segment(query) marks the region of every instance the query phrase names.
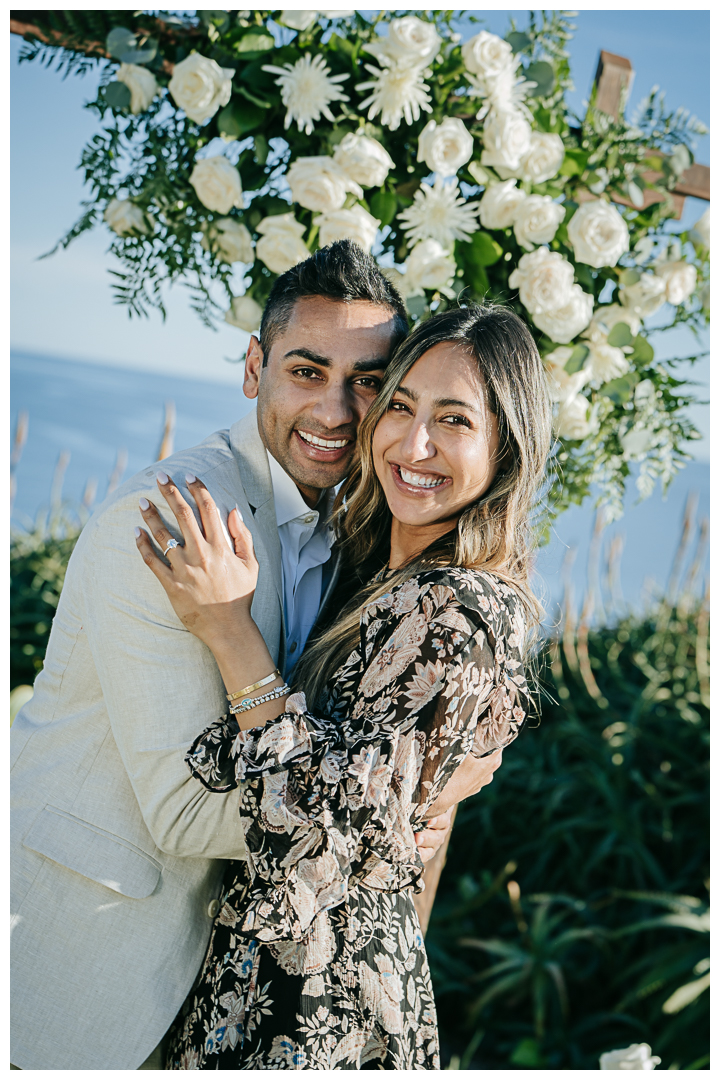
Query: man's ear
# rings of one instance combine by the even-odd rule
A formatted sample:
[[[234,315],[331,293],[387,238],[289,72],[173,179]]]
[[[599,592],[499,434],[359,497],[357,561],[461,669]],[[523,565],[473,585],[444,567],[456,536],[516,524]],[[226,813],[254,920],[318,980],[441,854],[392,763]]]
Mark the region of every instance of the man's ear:
[[[247,398],[252,399],[257,398],[264,358],[264,354],[258,339],[253,335],[250,340],[245,359],[245,366],[243,386],[243,392]]]

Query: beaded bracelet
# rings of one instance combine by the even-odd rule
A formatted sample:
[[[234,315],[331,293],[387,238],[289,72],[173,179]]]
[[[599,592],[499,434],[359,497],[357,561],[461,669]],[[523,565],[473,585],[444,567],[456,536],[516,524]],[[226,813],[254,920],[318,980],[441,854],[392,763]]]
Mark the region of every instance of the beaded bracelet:
[[[252,698],[245,699],[238,704],[229,708],[229,713],[235,715],[246,712],[268,701],[281,697],[290,692],[290,688],[286,683],[260,696]]]

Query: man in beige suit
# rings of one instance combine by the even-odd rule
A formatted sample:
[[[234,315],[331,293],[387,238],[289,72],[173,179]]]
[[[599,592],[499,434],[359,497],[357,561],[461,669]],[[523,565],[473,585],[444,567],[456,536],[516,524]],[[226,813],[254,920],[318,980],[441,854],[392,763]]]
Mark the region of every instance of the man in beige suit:
[[[182,626],[154,577],[147,573],[135,546],[139,499],[151,498],[163,513],[167,509],[155,483],[155,469],[148,468],[126,483],[101,506],[84,529],[71,558],[44,665],[31,700],[17,716],[12,731],[12,1061],[18,1069],[162,1069],[160,1043],[192,985],[207,946],[225,861],[245,856],[235,793],[209,793],[191,776],[183,758],[196,735],[226,710],[225,689],[210,652]],[[253,337],[247,354],[244,391],[259,407],[230,429],[162,462],[187,498],[184,476],[199,476],[211,491],[223,519],[235,505],[252,533],[260,570],[252,611],[274,658],[287,676],[338,570],[326,521],[332,488],[344,477],[352,460],[357,426],[374,397],[392,346],[408,330],[402,301],[368,256],[354,245],[344,242],[328,247],[278,279],[266,307],[259,341]],[[426,856],[446,835],[437,828]]]

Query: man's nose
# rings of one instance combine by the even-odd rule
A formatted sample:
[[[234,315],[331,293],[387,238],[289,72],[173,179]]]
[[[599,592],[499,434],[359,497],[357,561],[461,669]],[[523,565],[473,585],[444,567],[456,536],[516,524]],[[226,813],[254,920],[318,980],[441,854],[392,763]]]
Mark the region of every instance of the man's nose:
[[[401,445],[401,454],[408,463],[427,459],[435,456],[436,451],[425,423],[416,419],[406,434]]]
[[[313,410],[313,417],[319,421],[326,429],[332,429],[351,424],[357,419],[353,413],[350,396],[348,389],[344,384],[328,385],[317,401]]]

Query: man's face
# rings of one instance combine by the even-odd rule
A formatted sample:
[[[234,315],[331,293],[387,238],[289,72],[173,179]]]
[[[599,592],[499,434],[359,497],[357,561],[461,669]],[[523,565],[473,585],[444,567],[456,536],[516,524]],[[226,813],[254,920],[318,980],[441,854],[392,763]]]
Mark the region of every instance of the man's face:
[[[377,394],[394,336],[394,315],[391,309],[366,301],[340,302],[309,296],[296,301],[286,330],[273,341],[266,367],[257,338],[252,337],[245,364],[244,392],[248,398],[258,398],[258,427],[265,446],[295,482],[309,505],[314,505],[323,489],[337,485],[347,474],[355,453],[357,428]]]

